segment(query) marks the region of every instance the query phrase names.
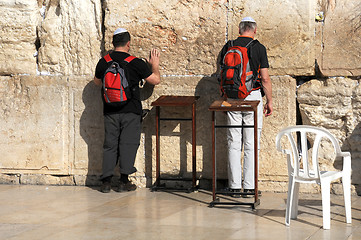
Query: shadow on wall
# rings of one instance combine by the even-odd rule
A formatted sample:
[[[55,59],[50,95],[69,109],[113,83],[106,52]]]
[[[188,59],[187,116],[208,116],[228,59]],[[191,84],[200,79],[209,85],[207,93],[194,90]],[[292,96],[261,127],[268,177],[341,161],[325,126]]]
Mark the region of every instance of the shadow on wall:
[[[360,196],[361,194],[361,160],[360,162],[361,156],[360,142],[361,136],[361,123],[359,123],[354,129],[351,134],[345,139],[344,143],[341,147],[343,152],[344,151],[349,151],[351,154],[351,164],[352,172],[351,183],[355,186],[357,194]],[[334,162],[334,167],[338,169],[342,169],[342,161],[339,160]]]
[[[198,102],[197,129],[197,144],[201,146],[203,154],[202,158],[202,178],[206,180],[212,180],[212,112],[208,110],[210,106],[213,102],[221,98],[218,79],[218,75],[216,73],[209,77],[203,77],[199,82],[196,88],[196,95],[201,96]],[[227,179],[227,152],[226,129],[216,129],[216,156],[217,164],[216,171],[218,180],[223,179]],[[226,122],[225,114],[222,112],[216,112],[215,116],[216,124],[220,124],[224,125]],[[211,181],[203,181],[204,184],[211,184]],[[210,188],[210,186],[205,186],[206,188]]]
[[[187,171],[187,151],[192,151],[187,147],[187,143],[191,143],[192,139],[191,134],[191,121],[179,121],[175,120],[173,121],[160,121],[160,165],[161,177],[173,178],[184,177],[189,177]],[[155,179],[152,178],[154,171],[155,173],[156,156],[151,154],[154,147],[154,154],[156,145],[155,138],[156,137],[155,106],[144,120],[143,125],[143,131],[145,138],[145,173],[147,181],[146,186],[151,187]],[[160,107],[160,114],[161,118],[180,118],[182,117],[187,118],[191,116],[191,112],[186,110],[184,107]],[[179,149],[179,153],[175,152],[175,149]],[[175,113],[177,110],[179,114]]]
[[[79,127],[80,135],[86,144],[87,154],[84,154],[82,147],[84,146],[77,145],[80,141],[75,140],[75,152],[74,169],[82,169],[87,168],[88,172],[85,181],[85,186],[100,185],[99,177],[101,173],[102,166],[104,133],[103,114],[103,109],[100,89],[91,80],[84,88],[82,94],[82,100],[85,107],[80,118]],[[88,159],[82,159],[87,155]]]
[[[191,156],[192,148],[192,121],[187,121],[176,120],[172,121],[160,121],[160,167],[161,177],[167,178],[192,179],[192,160]],[[196,131],[197,159],[197,178],[202,178],[211,179],[212,175],[212,156],[211,113],[208,109],[212,102],[220,97],[217,76],[211,76],[209,77],[203,77],[198,83],[195,90],[194,96],[201,96],[196,103]],[[156,110],[154,106],[143,121],[143,127],[145,155],[145,173],[147,181],[145,186],[150,187],[154,182],[155,167],[156,161],[155,151],[156,144],[155,140],[156,132],[156,124],[155,120]],[[191,118],[192,115],[191,106],[185,107],[160,107],[160,118]],[[223,134],[219,134],[217,141],[219,146],[219,156],[221,159],[221,148],[224,148],[224,138]],[[182,182],[174,183],[166,182],[167,186],[184,187]],[[146,93],[146,97],[141,100],[145,100],[151,95],[150,91],[143,88],[142,95]],[[199,151],[199,146],[201,146],[202,151]],[[202,152],[202,157],[198,154]],[[166,149],[170,149],[168,153]],[[222,161],[221,167],[224,165]],[[220,116],[217,119],[224,117]]]
[[[192,166],[188,166],[192,163],[191,153],[192,149],[191,145],[192,141],[192,126],[191,121],[160,121],[160,143],[161,147],[160,156],[160,171],[162,177],[176,177],[190,179],[192,178]],[[197,178],[204,179],[212,179],[212,132],[211,113],[208,109],[212,102],[220,97],[218,78],[219,66],[218,67],[219,58],[218,54],[217,67],[217,72],[208,77],[203,77],[197,84],[194,95],[200,97],[196,104],[196,133],[197,155]],[[145,186],[150,187],[154,183],[153,175],[155,171],[155,154],[153,160],[153,148],[155,150],[156,123],[155,122],[156,108],[152,108],[148,115],[143,121],[143,125],[145,156],[145,173],[147,181]],[[191,107],[160,107],[160,117],[171,118],[189,118],[192,116]],[[226,155],[227,151],[224,150],[226,145],[226,135],[222,133],[218,133],[217,140],[217,149],[218,163],[222,173],[226,173]],[[142,100],[146,100],[151,96],[153,92],[143,88],[142,95]],[[172,143],[174,147],[179,149],[179,154],[174,154],[174,151],[164,152],[166,148],[172,148]],[[217,120],[224,121],[224,114],[218,114]],[[199,146],[201,146],[201,151],[203,155],[199,157]],[[170,168],[169,163],[174,163]]]
[[[84,148],[79,140],[75,140],[75,154],[74,169],[83,169],[87,168],[88,172],[85,181],[85,185],[91,186],[100,184],[99,177],[101,175],[104,132],[101,94],[99,88],[93,82],[89,82],[84,88],[82,94],[82,100],[85,106],[83,111],[80,116],[79,127],[80,135],[86,144],[87,154],[84,153]],[[212,148],[211,113],[208,109],[212,102],[220,98],[219,83],[218,85],[217,74],[210,76],[203,77],[197,84],[194,95],[200,97],[196,104],[196,113],[197,147],[201,146],[201,151],[197,151],[197,168],[202,170],[197,172],[197,177],[208,179],[212,179]],[[181,144],[176,146],[179,150],[179,156],[173,156],[161,151],[161,173],[162,171],[162,166],[168,168],[166,175],[178,176],[184,178],[191,178],[192,173],[190,164],[191,146],[192,139],[191,128],[192,125],[190,121],[161,121],[160,129],[161,133],[161,144],[168,144],[169,148],[174,144]],[[143,120],[142,128],[144,149],[143,153],[137,152],[145,158],[144,167],[147,188],[153,185],[153,175],[155,172],[155,154],[153,157],[153,152],[155,152],[155,138],[156,132],[155,125],[155,108],[151,108],[150,112]],[[227,162],[226,153],[226,135],[224,130],[217,130],[217,164],[218,178],[226,178],[226,166]],[[183,107],[171,108],[161,107],[161,117],[172,117],[187,118],[191,116],[191,108]],[[144,101],[150,98],[154,91],[154,86],[146,83],[141,90],[141,100]],[[178,159],[174,164],[175,172],[169,171],[169,166],[162,165],[162,161],[167,162],[173,158]],[[217,113],[216,117],[218,123],[224,123],[225,119],[225,115],[221,113]],[[165,142],[165,139],[171,139],[174,137],[177,139],[173,142]],[[83,166],[85,162],[89,165]],[[84,159],[86,155],[89,159]],[[198,155],[202,152],[202,156]]]
[[[104,132],[103,103],[100,88],[91,81],[84,87],[82,94],[82,100],[84,104],[84,109],[80,118],[79,127],[79,131],[80,135],[86,144],[87,151],[86,155],[75,143],[75,158],[74,169],[84,168],[83,169],[87,168],[87,174],[84,185],[93,186],[100,185],[101,183],[99,178],[102,173],[103,152]],[[145,84],[141,91],[141,100],[147,100],[152,94],[155,87],[149,84]],[[151,136],[156,133],[151,132],[145,136],[146,145],[151,145]],[[146,150],[146,159],[151,159],[152,153],[151,148]],[[118,165],[115,169],[115,176],[119,175]],[[87,162],[87,167],[81,164]],[[87,156],[88,159],[81,159]],[[146,161],[146,167],[149,165]],[[150,124],[142,124],[146,126]],[[151,168],[151,161],[150,166]]]
[[[144,169],[146,180],[146,187],[150,187],[152,184],[152,174],[153,170],[152,165],[152,153],[153,145],[152,136],[155,136],[156,132],[155,131],[155,109],[153,108],[145,115],[145,117],[143,113],[142,128],[142,132],[144,137],[143,141],[141,138],[141,142],[142,140],[144,144],[144,156],[145,160],[144,165],[145,163]],[[141,96],[141,101],[145,101],[151,97],[154,91],[154,85],[149,84],[145,82],[144,86],[142,87],[140,92]],[[155,148],[155,143],[154,146]]]
[[[212,112],[208,110],[210,106],[215,100],[219,100],[221,98],[221,94],[219,82],[220,70],[221,50],[218,54],[216,62],[216,71],[211,76],[202,78],[197,84],[195,94],[200,96],[198,108],[199,112],[197,120],[197,143],[202,146],[202,150],[203,154],[202,159],[202,177],[204,180],[205,188],[211,188],[212,172]],[[227,135],[227,128],[218,128],[216,131],[216,136],[215,140],[216,148],[215,147],[216,155],[216,170],[217,176],[216,176],[218,187],[225,187],[228,181],[227,172],[228,156]],[[216,124],[222,125],[226,125],[226,116],[225,112],[215,112],[215,118]]]

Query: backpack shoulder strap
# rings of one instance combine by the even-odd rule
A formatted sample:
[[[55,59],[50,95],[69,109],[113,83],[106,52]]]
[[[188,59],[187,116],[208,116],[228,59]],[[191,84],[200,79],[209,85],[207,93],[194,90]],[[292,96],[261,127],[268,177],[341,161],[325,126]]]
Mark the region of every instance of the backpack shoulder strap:
[[[123,60],[128,63],[129,63],[137,57],[131,56],[129,56]]]
[[[228,49],[234,46],[234,40],[229,40],[226,44],[226,51],[230,50]]]
[[[250,48],[260,42],[257,40],[251,40],[245,47],[249,49]]]
[[[107,63],[111,61],[113,61],[111,57],[110,58],[110,54],[108,54],[104,56],[104,60],[105,59]]]

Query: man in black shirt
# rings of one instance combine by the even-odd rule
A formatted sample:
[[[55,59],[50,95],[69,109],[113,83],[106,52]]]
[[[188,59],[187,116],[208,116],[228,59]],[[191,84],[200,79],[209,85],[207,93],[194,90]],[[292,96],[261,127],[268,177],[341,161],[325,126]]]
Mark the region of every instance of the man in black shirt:
[[[229,187],[232,192],[240,192],[243,186],[244,193],[254,193],[254,133],[252,128],[228,128],[227,136],[228,146],[228,173]],[[257,41],[248,50],[248,55],[250,57],[250,65],[253,71],[259,72],[260,79],[255,84],[253,90],[244,100],[260,100],[257,113],[258,117],[258,140],[260,140],[263,119],[262,115],[264,112],[266,117],[271,115],[273,111],[272,98],[272,90],[271,81],[268,72],[269,67],[266,49],[262,44]],[[240,35],[237,39],[227,42],[221,51],[220,64],[221,66],[225,54],[231,45],[244,47],[254,39],[257,31],[257,25],[254,19],[250,17],[243,18],[239,25],[239,31]],[[229,125],[253,125],[253,112],[233,112],[227,112],[227,120]],[[242,187],[242,169],[241,160],[242,144],[244,151],[244,157],[243,170],[244,178]],[[261,88],[266,96],[266,103],[263,109]],[[231,196],[236,197],[240,195],[235,194]],[[255,149],[259,150],[259,146]]]
[[[129,83],[132,89],[132,96],[125,105],[107,104],[103,98],[104,112],[104,116],[105,138],[103,148],[104,152],[103,157],[102,173],[101,178],[102,182],[101,191],[105,193],[110,192],[111,188],[111,179],[114,173],[115,166],[119,162],[120,171],[121,175],[120,180],[120,184],[116,191],[132,191],[136,189],[136,185],[129,180],[128,175],[137,171],[134,165],[136,154],[140,143],[142,107],[140,97],[139,82],[143,79],[154,86],[160,83],[159,58],[159,50],[153,49],[150,54],[150,58],[147,63],[137,57],[126,65],[126,70]],[[129,56],[130,42],[130,34],[124,28],[119,28],[114,32],[113,41],[114,51],[110,53],[111,59],[116,62],[121,63]],[[102,80],[106,70],[110,66],[104,58],[101,58],[96,67],[94,81],[97,86],[102,86]],[[148,64],[151,66],[150,70]]]

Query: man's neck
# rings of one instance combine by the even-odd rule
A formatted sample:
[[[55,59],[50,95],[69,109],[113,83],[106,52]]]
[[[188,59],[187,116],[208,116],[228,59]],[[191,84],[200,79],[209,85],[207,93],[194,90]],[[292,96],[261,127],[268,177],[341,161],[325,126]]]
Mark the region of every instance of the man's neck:
[[[114,49],[114,51],[121,52],[123,52],[128,53],[129,51],[130,50],[126,47],[118,47]]]
[[[243,35],[245,34],[241,35],[238,37],[243,37],[250,38],[254,39],[254,37],[247,35]]]
[[[247,31],[240,34],[242,37],[248,37],[253,39],[255,36],[255,32],[253,31]]]

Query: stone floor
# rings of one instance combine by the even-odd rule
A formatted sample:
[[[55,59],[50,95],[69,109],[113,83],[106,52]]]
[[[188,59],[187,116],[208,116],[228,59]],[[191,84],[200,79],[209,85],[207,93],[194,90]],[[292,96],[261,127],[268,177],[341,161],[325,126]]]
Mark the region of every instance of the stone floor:
[[[208,204],[212,200],[211,193],[203,190],[194,193],[172,192],[152,192],[148,189],[139,189],[135,192],[119,193],[113,191],[107,194],[100,193],[97,189],[86,187],[12,185],[11,185],[0,185],[0,239],[49,239],[53,240],[62,239],[104,239],[164,239],[168,240],[177,239],[204,239],[208,240],[219,239],[322,239],[361,239],[361,197],[352,196],[352,224],[347,225],[345,221],[342,196],[331,195],[331,230],[322,230],[322,216],[320,195],[301,195],[298,220],[292,220],[290,228],[284,225],[286,193],[263,193],[260,204],[254,211],[248,206],[224,206],[218,205],[211,209]]]

